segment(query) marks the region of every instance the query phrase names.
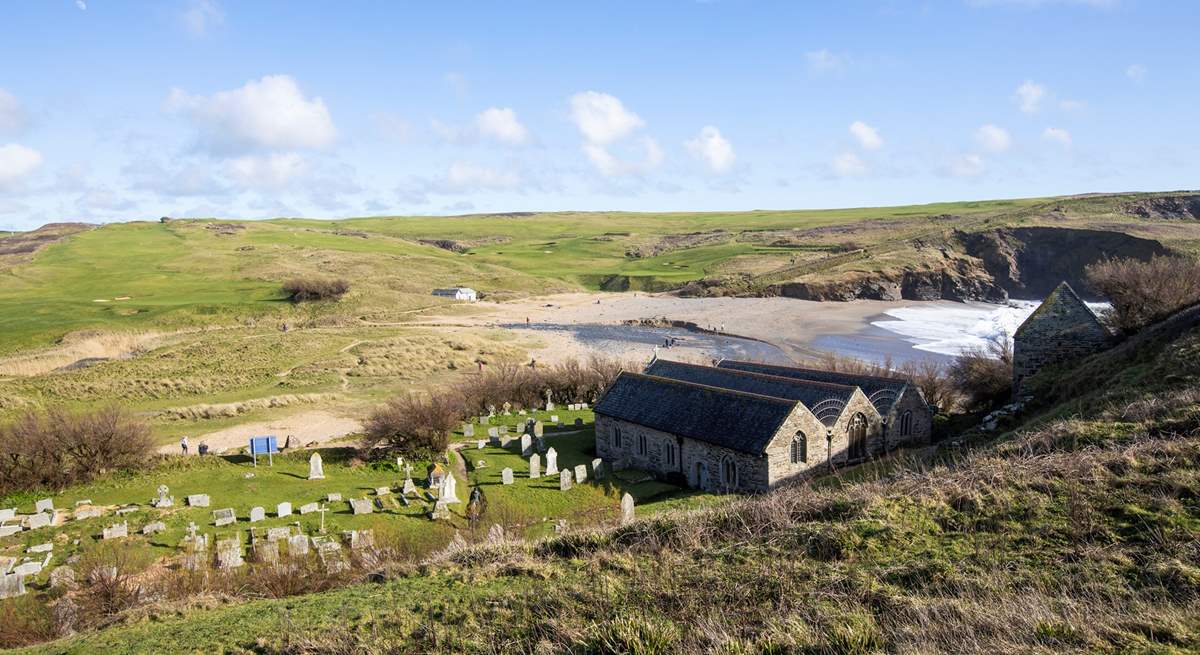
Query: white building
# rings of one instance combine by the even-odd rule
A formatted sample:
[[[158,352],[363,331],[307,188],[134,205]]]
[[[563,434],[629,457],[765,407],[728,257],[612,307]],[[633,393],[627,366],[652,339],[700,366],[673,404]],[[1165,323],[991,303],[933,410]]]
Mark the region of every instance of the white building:
[[[471,288],[465,287],[452,287],[450,288],[438,288],[433,291],[433,296],[445,297],[462,301],[473,302],[477,301],[477,292]]]

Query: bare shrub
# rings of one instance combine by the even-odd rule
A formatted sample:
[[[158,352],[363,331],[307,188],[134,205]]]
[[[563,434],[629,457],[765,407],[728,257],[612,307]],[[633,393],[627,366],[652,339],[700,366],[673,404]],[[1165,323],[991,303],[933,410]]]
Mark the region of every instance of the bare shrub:
[[[154,448],[146,422],[115,406],[96,410],[75,413],[61,408],[52,409],[44,413],[29,411],[8,424],[0,427],[0,493],[41,488],[61,488],[70,484],[90,481],[110,471],[139,469],[150,461]]]
[[[1162,319],[1183,308],[1200,303],[1200,262],[1183,257],[1173,256],[1155,256],[1147,261],[1132,259],[1110,259],[1090,265],[1086,269],[1087,281],[1091,287],[1108,298],[1113,305],[1110,319],[1114,326],[1126,333],[1133,333],[1145,326]]]
[[[141,576],[151,563],[153,556],[146,550],[128,547],[128,545],[101,542],[83,554],[78,565],[78,573],[82,579],[75,601],[78,606],[78,620],[81,625],[91,627],[104,625],[113,617],[142,603],[145,596]]]
[[[463,404],[456,394],[442,394],[427,396],[408,394],[396,397],[374,411],[365,423],[366,433],[363,443],[366,448],[384,447],[411,457],[426,456],[444,451],[448,444],[449,436],[463,416]]]
[[[898,368],[899,372],[909,379],[912,383],[921,393],[929,405],[937,411],[944,412],[950,412],[959,406],[962,401],[962,393],[950,376],[947,366],[937,362],[928,360],[922,360],[918,362],[909,362]]]
[[[537,367],[502,364],[490,368],[479,375],[464,380],[457,388],[467,412],[484,413],[492,406],[499,407],[508,402],[519,408],[530,408],[541,406],[548,390],[552,400],[561,403],[594,402],[613,381],[621,371],[630,368],[630,364],[619,359],[593,356],[585,362],[575,359],[568,359],[549,366]]]
[[[1012,348],[1006,336],[990,340],[986,347],[977,347],[964,350],[949,367],[948,375],[968,409],[983,409],[1007,398],[1012,391]]]
[[[43,602],[33,595],[27,595],[0,601],[0,649],[8,649],[26,646],[50,640],[56,637],[57,633],[51,611]]]
[[[290,300],[295,303],[310,301],[331,300],[336,300],[349,291],[350,285],[348,281],[338,278],[334,279],[316,278],[294,278],[285,282],[282,287],[283,291]]]

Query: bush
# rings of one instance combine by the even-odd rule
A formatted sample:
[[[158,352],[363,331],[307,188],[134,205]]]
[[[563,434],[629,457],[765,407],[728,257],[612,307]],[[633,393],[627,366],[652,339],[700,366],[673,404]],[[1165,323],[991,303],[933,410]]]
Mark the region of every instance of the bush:
[[[335,300],[339,298],[349,291],[350,286],[348,281],[341,279],[304,278],[294,278],[284,283],[282,289],[288,299],[295,303],[308,301]]]
[[[985,409],[1009,397],[1012,389],[1012,348],[1006,335],[990,341],[987,346],[964,350],[949,367],[948,376],[968,409]]]
[[[363,445],[368,448],[383,447],[414,458],[442,452],[448,447],[449,433],[454,430],[464,413],[461,401],[454,395],[438,395],[426,397],[409,394],[394,398],[372,413],[365,425],[367,435],[363,440]]]
[[[1108,298],[1112,304],[1110,320],[1115,327],[1125,333],[1133,333],[1186,307],[1200,303],[1200,262],[1177,256],[1155,256],[1147,261],[1132,259],[1110,259],[1090,265],[1085,269],[1088,283],[1094,289]]]
[[[154,448],[149,429],[144,421],[119,408],[111,407],[76,414],[57,407],[44,413],[29,411],[8,425],[0,426],[0,493],[46,488],[61,488],[71,484],[88,482],[110,471],[139,469],[150,461]]]

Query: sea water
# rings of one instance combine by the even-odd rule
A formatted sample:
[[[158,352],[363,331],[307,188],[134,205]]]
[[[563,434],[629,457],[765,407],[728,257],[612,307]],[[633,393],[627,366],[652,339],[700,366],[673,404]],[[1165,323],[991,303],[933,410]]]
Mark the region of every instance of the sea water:
[[[943,304],[907,306],[884,311],[887,318],[873,321],[871,325],[898,335],[918,350],[955,357],[965,351],[986,350],[991,342],[1004,339],[1010,343],[1017,328],[1041,304],[1036,301],[1011,301],[1002,305],[983,303],[967,303],[951,306]]]

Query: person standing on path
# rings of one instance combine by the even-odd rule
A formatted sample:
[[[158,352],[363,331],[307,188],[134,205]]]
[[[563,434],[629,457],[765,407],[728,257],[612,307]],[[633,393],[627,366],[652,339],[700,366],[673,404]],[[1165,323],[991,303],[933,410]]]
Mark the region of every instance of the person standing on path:
[[[183,456],[188,454],[188,439],[186,435],[181,438],[180,443],[181,448]]]

